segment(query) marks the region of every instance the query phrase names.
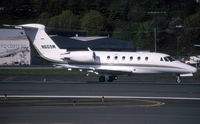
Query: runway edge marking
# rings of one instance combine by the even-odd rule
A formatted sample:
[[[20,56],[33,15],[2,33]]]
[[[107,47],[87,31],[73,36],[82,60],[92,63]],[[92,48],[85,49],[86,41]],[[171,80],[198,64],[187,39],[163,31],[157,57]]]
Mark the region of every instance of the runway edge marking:
[[[58,95],[11,95],[3,94],[5,95],[0,95],[0,98],[81,98],[79,99],[83,98],[81,99],[87,98],[92,99],[99,98],[103,99],[101,98],[108,99],[156,99],[171,100],[200,100],[200,98],[196,97],[153,97],[149,96],[151,97],[139,96],[74,96]]]

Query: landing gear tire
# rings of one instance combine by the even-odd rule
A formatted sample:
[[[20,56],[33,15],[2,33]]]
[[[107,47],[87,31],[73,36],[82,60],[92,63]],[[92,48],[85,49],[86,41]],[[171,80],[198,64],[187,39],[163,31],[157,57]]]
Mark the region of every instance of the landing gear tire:
[[[176,78],[176,82],[180,84],[182,81],[180,75],[177,75]]]
[[[99,78],[99,82],[105,82],[105,76],[100,76]]]
[[[109,79],[106,81],[111,82],[114,80],[117,80],[119,78],[116,76],[109,76]]]
[[[105,81],[109,82],[113,82],[113,81],[118,79],[118,77],[116,76],[109,76],[105,75],[107,76],[100,76],[99,78],[99,82],[105,82]]]
[[[111,82],[115,79],[114,78],[113,76],[109,76],[109,79],[106,81]]]

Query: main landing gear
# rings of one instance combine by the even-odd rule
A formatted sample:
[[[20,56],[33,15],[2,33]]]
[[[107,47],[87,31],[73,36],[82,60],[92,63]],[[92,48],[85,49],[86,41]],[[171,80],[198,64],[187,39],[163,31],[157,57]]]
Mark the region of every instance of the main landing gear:
[[[176,76],[176,81],[177,83],[181,83],[182,81],[181,76],[179,75]]]
[[[116,76],[110,76],[106,75],[104,76],[100,76],[99,78],[99,82],[103,82],[108,81],[106,82],[111,82],[118,79],[118,77]]]

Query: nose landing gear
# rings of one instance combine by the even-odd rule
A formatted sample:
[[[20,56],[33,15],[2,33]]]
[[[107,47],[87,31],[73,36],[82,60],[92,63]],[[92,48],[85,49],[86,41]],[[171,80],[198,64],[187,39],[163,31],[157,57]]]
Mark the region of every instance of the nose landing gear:
[[[181,83],[182,81],[181,76],[179,75],[176,76],[176,81],[177,83]]]

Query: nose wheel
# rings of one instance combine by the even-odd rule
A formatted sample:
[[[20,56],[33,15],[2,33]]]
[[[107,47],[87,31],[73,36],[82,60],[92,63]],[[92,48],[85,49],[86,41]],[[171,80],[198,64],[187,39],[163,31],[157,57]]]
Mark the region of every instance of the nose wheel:
[[[177,83],[181,83],[182,81],[181,76],[179,75],[176,76],[176,81]]]

